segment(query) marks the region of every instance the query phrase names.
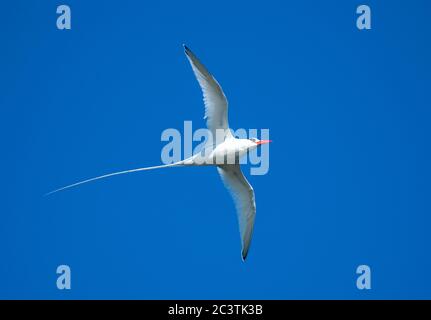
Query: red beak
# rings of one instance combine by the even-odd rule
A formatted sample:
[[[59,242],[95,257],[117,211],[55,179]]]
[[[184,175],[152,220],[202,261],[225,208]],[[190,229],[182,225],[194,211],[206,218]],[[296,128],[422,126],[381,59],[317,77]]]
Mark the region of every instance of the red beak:
[[[257,145],[267,144],[273,141],[271,140],[261,140],[257,142],[256,141]]]

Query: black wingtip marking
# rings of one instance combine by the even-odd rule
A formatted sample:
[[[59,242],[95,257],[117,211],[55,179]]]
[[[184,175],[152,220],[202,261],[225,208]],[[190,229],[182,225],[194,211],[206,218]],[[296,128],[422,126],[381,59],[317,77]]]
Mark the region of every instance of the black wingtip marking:
[[[242,261],[245,262],[247,257],[247,253],[242,252]]]

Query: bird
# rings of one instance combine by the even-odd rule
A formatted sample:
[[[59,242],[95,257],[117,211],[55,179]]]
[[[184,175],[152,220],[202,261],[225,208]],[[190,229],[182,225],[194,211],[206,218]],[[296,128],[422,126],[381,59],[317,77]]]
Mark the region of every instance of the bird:
[[[74,187],[97,180],[119,175],[136,172],[172,167],[203,166],[215,166],[225,186],[231,194],[236,208],[241,242],[241,257],[244,262],[248,255],[254,227],[256,212],[255,194],[253,188],[246,178],[241,170],[239,159],[260,146],[272,142],[271,140],[260,140],[256,138],[242,139],[237,138],[233,135],[228,123],[228,101],[221,87],[217,81],[191,50],[183,44],[184,52],[191,66],[202,92],[205,109],[205,117],[210,136],[218,138],[212,140],[202,151],[186,159],[173,163],[149,167],[138,168],[111,173],[74,183],[54,190],[45,194],[50,195]]]

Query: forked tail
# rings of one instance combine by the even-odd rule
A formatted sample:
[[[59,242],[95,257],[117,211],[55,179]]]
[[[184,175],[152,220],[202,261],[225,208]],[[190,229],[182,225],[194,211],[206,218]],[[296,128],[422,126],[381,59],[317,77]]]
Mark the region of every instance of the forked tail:
[[[178,166],[182,166],[184,161],[180,161],[175,163],[164,165],[155,166],[142,168],[133,169],[117,172],[111,173],[81,181],[61,188],[52,191],[45,194],[45,196],[47,196],[60,191],[81,185],[87,183],[97,180],[119,175],[136,172],[143,171],[151,170],[170,167]]]

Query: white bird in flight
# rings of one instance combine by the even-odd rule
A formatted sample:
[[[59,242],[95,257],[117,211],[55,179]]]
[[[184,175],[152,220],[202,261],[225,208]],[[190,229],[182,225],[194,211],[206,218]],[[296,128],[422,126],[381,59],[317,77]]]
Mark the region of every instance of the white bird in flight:
[[[89,182],[118,175],[129,173],[156,169],[170,167],[211,165],[216,167],[225,185],[230,192],[235,203],[239,224],[242,248],[241,253],[244,262],[248,253],[253,232],[256,210],[254,190],[243,174],[239,164],[239,159],[248,152],[254,150],[259,146],[271,142],[271,140],[260,140],[255,138],[245,139],[239,139],[234,137],[231,132],[228,123],[228,103],[225,95],[221,87],[216,80],[208,71],[188,47],[184,45],[185,53],[189,61],[200,86],[202,90],[205,109],[205,117],[207,125],[212,137],[217,137],[209,146],[204,148],[204,151],[184,160],[170,164],[128,170],[107,174],[82,181],[57,189],[46,194],[48,195]]]

